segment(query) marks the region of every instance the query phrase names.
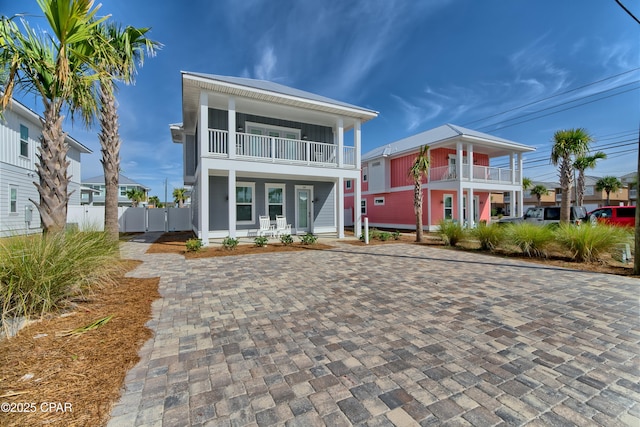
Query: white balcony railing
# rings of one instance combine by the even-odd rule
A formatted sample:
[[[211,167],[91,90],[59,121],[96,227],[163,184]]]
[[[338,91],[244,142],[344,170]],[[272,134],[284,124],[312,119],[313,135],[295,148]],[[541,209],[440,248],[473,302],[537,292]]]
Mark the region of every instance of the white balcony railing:
[[[239,158],[280,163],[295,163],[316,166],[338,166],[338,147],[334,144],[303,140],[297,140],[243,133],[237,132],[236,137],[236,156]],[[228,132],[223,130],[209,129],[209,154],[228,157],[229,153],[228,146]],[[344,147],[342,161],[343,167],[351,168],[355,167],[355,147]]]
[[[499,183],[512,183],[511,174],[513,170],[509,169],[473,165],[473,181]],[[429,173],[430,182],[447,181],[458,181],[457,171],[455,166],[442,166],[438,167],[430,168]],[[468,164],[463,164],[461,181],[470,181]],[[520,182],[520,174],[517,169],[515,178],[516,182]]]

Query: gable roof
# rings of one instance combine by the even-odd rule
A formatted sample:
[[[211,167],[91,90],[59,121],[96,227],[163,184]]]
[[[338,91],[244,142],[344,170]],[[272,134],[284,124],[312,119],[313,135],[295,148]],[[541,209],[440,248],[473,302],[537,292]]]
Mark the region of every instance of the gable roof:
[[[183,92],[182,96],[183,122],[183,129],[191,129],[195,126],[201,91],[228,95],[246,99],[265,102],[269,104],[308,110],[335,116],[336,115],[357,119],[363,123],[376,117],[379,112],[368,109],[270,81],[193,72],[181,71]]]
[[[104,185],[105,183],[104,175],[100,175],[91,178],[83,179],[81,183],[83,185]],[[147,190],[150,190],[150,188],[144,185],[134,181],[120,173],[119,178],[119,185],[131,185],[138,186]]]
[[[436,128],[417,134],[377,148],[362,155],[362,160],[367,160],[382,156],[398,155],[410,152],[426,144],[433,148],[449,146],[458,139],[469,140],[482,146],[491,147],[495,152],[495,156],[508,154],[508,152],[526,152],[535,151],[535,148],[498,137],[452,124],[446,124]]]

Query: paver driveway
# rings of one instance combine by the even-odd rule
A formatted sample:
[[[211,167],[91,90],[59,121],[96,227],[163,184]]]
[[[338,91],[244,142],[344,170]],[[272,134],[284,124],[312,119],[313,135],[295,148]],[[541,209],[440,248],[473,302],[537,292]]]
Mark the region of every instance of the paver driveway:
[[[640,425],[640,331],[638,279],[573,271],[461,252],[404,244],[358,247],[340,243],[335,249],[191,260],[175,255],[143,255],[146,243],[126,243],[123,252],[146,261],[133,274],[140,276],[161,275],[161,299],[154,303],[154,316],[150,324],[156,336],[142,347],[140,363],[128,373],[122,398],[112,411],[110,426],[153,425],[282,425],[301,426],[326,425],[406,426],[413,425]]]

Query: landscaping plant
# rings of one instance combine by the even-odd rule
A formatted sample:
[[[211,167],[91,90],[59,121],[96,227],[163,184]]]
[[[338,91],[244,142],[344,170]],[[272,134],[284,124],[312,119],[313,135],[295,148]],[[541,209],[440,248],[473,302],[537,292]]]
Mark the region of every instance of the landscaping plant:
[[[479,240],[481,250],[486,250],[493,251],[500,243],[504,238],[505,232],[504,227],[495,222],[488,225],[483,221],[481,221],[476,228],[471,231],[471,235],[475,238]]]
[[[394,240],[399,240],[401,235],[400,231],[397,230],[392,233],[392,236]]]
[[[259,247],[263,247],[267,246],[268,241],[268,237],[264,236],[259,236],[254,239],[254,241],[256,246]]]
[[[311,233],[309,232],[304,235],[300,237],[301,243],[304,245],[311,245],[316,243],[317,241],[317,237]]]
[[[2,319],[38,316],[62,307],[69,298],[78,296],[94,287],[110,283],[113,276],[122,270],[122,266],[119,262],[118,242],[113,240],[104,232],[93,232],[68,231],[44,235],[16,236],[0,240],[0,305]]]
[[[239,241],[238,239],[232,238],[228,236],[223,239],[222,243],[222,247],[227,250],[232,250],[236,249],[237,245],[238,245]]]
[[[280,242],[286,246],[293,244],[293,237],[289,234],[285,234],[280,237]]]
[[[554,233],[552,228],[548,227],[542,227],[525,222],[510,225],[506,231],[508,240],[522,251],[526,255],[530,257],[542,257],[546,256],[546,250],[549,245],[554,239]]]
[[[203,245],[201,240],[196,238],[190,238],[192,239],[188,239],[185,243],[187,252],[196,252],[200,250]]]
[[[626,243],[631,243],[631,235],[629,231],[623,228],[601,224],[593,225],[595,226],[586,225],[578,227],[568,224],[561,224],[555,233],[555,238],[557,242],[565,248],[570,251],[572,259],[582,262],[591,262],[601,260],[602,254],[612,252],[618,245]]]
[[[450,246],[455,246],[464,239],[466,234],[464,229],[460,223],[449,220],[441,220],[439,223],[439,227],[438,234],[444,241],[445,245]]]

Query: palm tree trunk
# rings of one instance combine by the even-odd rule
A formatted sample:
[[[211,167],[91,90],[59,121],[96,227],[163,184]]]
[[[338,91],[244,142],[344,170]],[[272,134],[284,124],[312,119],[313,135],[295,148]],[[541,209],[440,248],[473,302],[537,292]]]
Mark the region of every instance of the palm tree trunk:
[[[67,207],[69,196],[67,192],[70,178],[67,174],[67,170],[70,163],[67,159],[68,146],[65,141],[66,135],[62,127],[63,118],[60,114],[59,102],[55,101],[45,104],[44,116],[41,120],[43,127],[38,157],[39,161],[36,165],[36,170],[39,176],[39,183],[34,183],[39,193],[39,203],[31,200],[36,206],[40,215],[44,233],[63,231],[67,218]]]
[[[563,158],[560,169],[560,180],[562,191],[561,199],[561,203],[560,222],[569,222],[570,218],[570,210],[572,174],[571,162],[571,158]]]
[[[579,173],[577,185],[577,193],[576,197],[578,206],[582,206],[584,201],[585,180],[584,171],[579,169]]]
[[[102,160],[103,170],[105,182],[105,220],[104,227],[109,236],[115,240],[119,238],[118,209],[118,190],[120,159],[120,149],[121,141],[119,135],[119,123],[116,104],[113,92],[112,82],[101,82],[100,89],[101,106],[100,115],[101,131],[98,136],[101,146]]]
[[[606,191],[607,195],[607,206],[610,206],[610,191]]]
[[[422,192],[421,177],[415,181],[414,190],[414,204],[416,219],[416,242],[422,242],[423,234],[422,208]]]

